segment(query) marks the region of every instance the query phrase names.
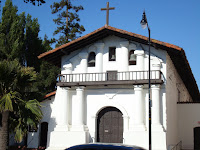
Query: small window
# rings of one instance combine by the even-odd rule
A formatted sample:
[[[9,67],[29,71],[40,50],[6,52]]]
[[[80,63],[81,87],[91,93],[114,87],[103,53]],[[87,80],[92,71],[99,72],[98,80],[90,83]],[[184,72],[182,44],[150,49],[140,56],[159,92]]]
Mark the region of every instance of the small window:
[[[134,54],[134,50],[131,50],[129,53],[129,65],[136,65],[136,54]]]
[[[95,56],[96,56],[94,52],[92,52],[89,54],[88,61],[88,67],[95,67]]]
[[[110,47],[109,50],[109,61],[116,61],[116,47]]]

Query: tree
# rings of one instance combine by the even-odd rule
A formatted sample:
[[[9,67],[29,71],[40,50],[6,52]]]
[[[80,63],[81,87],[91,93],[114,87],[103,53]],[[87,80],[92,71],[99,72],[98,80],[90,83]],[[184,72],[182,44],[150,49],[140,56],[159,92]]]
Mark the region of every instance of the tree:
[[[24,38],[25,44],[25,52],[24,50],[26,65],[30,67],[34,67],[37,72],[39,72],[40,68],[41,61],[39,60],[38,60],[37,56],[42,53],[46,51],[43,46],[42,44],[42,40],[37,36],[39,36],[40,26],[37,19],[34,18],[33,20],[31,17],[32,16],[28,14],[26,18],[25,33],[25,40]]]
[[[62,0],[59,2],[54,2],[52,6],[51,4],[52,14],[56,14],[57,13],[58,18],[53,20],[58,26],[56,30],[54,31],[54,35],[59,34],[59,39],[56,40],[57,44],[56,43],[56,47],[69,42],[75,39],[81,34],[85,31],[84,26],[79,24],[80,20],[78,13],[80,10],[84,10],[82,6],[73,6],[70,0]]]
[[[0,62],[0,111],[2,115],[2,126],[0,130],[0,146],[2,150],[6,150],[7,145],[8,141],[8,121],[9,123],[9,130],[15,132],[15,137],[16,141],[21,142],[23,138],[23,136],[27,133],[29,125],[34,126],[38,125],[37,124],[40,120],[42,116],[42,113],[40,109],[40,105],[38,101],[36,99],[30,100],[29,101],[30,96],[29,92],[31,92],[32,84],[35,81],[36,77],[36,73],[33,68],[29,67],[22,67],[18,61],[17,60],[11,61],[4,60]]]
[[[5,6],[3,10],[0,26],[0,114],[2,117],[0,121],[2,126],[0,129],[0,146],[2,150],[6,149],[8,137],[8,132],[14,132],[16,141],[20,142],[23,136],[25,136],[28,130],[28,125],[36,126],[42,116],[39,102],[35,98],[38,94],[33,85],[36,79],[36,73],[33,68],[27,66],[27,61],[26,48],[31,46],[25,43],[25,39],[31,35],[36,39],[38,39],[34,41],[39,41],[39,39],[34,37],[38,34],[29,34],[31,30],[37,28],[37,23],[35,23],[37,20],[30,21],[31,16],[28,16],[29,20],[26,18],[25,13],[18,15],[17,12],[17,7],[13,6],[12,0],[6,0]],[[27,22],[32,25],[29,29]],[[25,29],[27,26],[27,35]],[[8,121],[9,123],[9,129],[8,126]],[[29,51],[34,52],[29,49]],[[42,44],[42,42],[39,43]]]
[[[42,61],[37,58],[38,55],[51,49],[51,41],[45,36],[43,41],[39,36],[40,26],[37,19],[33,18],[33,20],[29,14],[27,16],[23,13],[19,15],[17,13],[17,7],[13,6],[11,0],[7,0],[3,9],[2,20],[0,24],[0,61],[5,59],[10,60],[18,59],[21,65],[35,68],[35,70],[38,74],[36,81],[33,85],[35,91],[33,96],[40,100],[42,99],[44,95],[55,90],[56,86],[56,79],[60,69],[59,69],[51,64]]]
[[[25,19],[25,13],[23,13],[19,15],[17,15],[17,7],[13,6],[12,2],[11,0],[7,0],[5,3],[5,7],[3,9],[2,16],[2,20],[0,26],[0,60],[6,59],[10,60],[14,60],[16,57],[20,62],[22,64],[25,62],[23,53],[24,48],[24,39]]]
[[[37,90],[39,95],[38,99],[41,100],[42,100],[41,98],[48,93],[52,92],[52,91],[56,90],[56,82],[57,76],[60,72],[60,68],[43,60],[40,63],[40,69],[38,73],[36,83],[35,81],[34,86]],[[42,45],[42,49],[46,51],[48,51],[52,49],[51,45],[52,41],[47,39],[49,38],[45,35]]]
[[[42,4],[46,3],[45,0],[28,0],[24,0],[25,3],[29,3],[29,2],[33,4],[34,5],[36,5],[36,1],[38,2],[38,6],[42,5]]]

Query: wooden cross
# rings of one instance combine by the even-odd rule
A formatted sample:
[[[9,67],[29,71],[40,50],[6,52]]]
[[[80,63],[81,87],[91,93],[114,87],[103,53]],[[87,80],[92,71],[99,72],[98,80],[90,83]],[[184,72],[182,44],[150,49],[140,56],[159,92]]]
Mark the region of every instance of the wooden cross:
[[[109,23],[109,10],[114,10],[116,8],[114,7],[110,7],[109,9],[109,2],[107,2],[107,8],[101,8],[101,10],[106,10],[107,14],[106,12],[106,25],[110,24]]]

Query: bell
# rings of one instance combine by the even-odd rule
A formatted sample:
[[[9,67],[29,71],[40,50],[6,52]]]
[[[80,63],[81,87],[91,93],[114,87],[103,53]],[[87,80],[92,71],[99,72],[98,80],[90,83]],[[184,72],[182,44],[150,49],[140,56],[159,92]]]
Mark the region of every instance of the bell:
[[[95,63],[95,61],[96,60],[92,59],[87,62],[90,64]]]
[[[129,61],[136,61],[136,55],[135,54],[131,54],[130,57]]]
[[[115,60],[115,56],[114,54],[111,56],[111,60]]]

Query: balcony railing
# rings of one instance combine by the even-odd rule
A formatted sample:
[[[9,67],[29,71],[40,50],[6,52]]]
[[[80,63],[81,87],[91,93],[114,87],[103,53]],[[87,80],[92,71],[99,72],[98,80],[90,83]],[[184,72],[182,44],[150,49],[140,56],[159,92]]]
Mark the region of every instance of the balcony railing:
[[[145,84],[149,78],[148,75],[148,71],[137,71],[121,72],[113,71],[109,71],[105,73],[86,73],[68,74],[61,74],[57,77],[59,77],[59,83],[64,83],[74,85],[75,83],[79,83],[79,84],[83,83],[87,83],[87,84],[96,82],[98,83],[102,82],[107,83],[113,83],[119,81],[117,82],[125,83],[121,81],[128,81],[130,82],[126,82],[131,84],[132,82],[129,81],[135,81],[137,83],[141,83],[145,81],[146,81]],[[156,81],[163,81],[163,76],[161,71],[158,71],[154,70],[156,71],[151,71],[150,74],[151,80],[155,82]]]

